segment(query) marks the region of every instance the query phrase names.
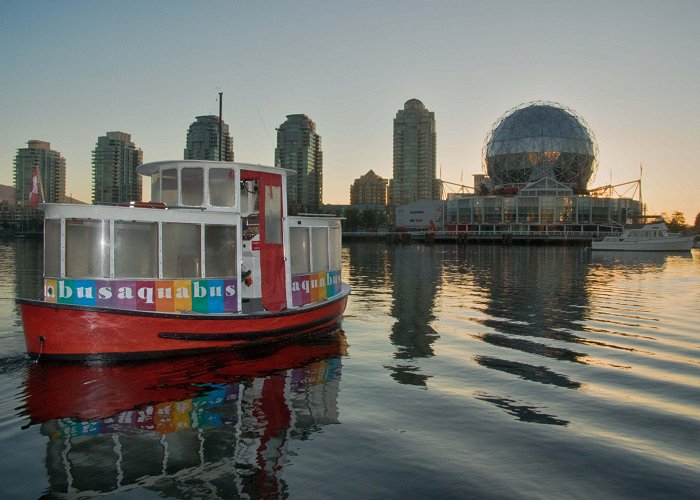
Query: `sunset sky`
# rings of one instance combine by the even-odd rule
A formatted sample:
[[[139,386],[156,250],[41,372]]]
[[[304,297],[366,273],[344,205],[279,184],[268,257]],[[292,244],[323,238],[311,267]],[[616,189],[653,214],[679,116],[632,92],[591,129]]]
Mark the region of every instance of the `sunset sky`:
[[[0,36],[0,183],[11,185],[14,154],[32,138],[47,141],[67,159],[67,193],[86,202],[91,199],[91,155],[98,137],[108,131],[128,131],[148,161],[182,158],[187,128],[197,115],[218,114],[218,92],[224,92],[224,120],[231,126],[236,161],[273,164],[277,128],[288,114],[305,113],[316,123],[324,155],[324,203],[348,203],[351,182],[371,169],[385,178],[392,177],[392,120],[407,99],[419,98],[436,117],[438,173],[444,180],[472,184],[472,174],[481,172],[482,143],[494,122],[508,110],[524,102],[542,100],[560,103],[584,118],[598,139],[600,167],[591,187],[636,180],[643,164],[643,194],[650,213],[682,211],[690,224],[700,210],[700,2],[594,1],[572,2],[544,1],[276,1],[2,1]]]

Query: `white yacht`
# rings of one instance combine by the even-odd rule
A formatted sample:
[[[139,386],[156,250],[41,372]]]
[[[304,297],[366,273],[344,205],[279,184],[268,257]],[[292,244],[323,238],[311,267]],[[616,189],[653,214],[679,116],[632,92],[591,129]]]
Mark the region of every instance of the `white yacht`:
[[[637,224],[629,224],[624,226],[620,235],[614,236],[606,236],[601,240],[592,242],[592,250],[619,251],[690,251],[693,245],[694,236],[683,236],[677,233],[670,233],[662,217],[656,217],[654,221]]]

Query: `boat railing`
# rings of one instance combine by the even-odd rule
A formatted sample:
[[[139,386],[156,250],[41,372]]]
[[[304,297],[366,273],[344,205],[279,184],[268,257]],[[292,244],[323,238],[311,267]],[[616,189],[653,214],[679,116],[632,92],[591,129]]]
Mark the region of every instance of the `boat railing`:
[[[129,202],[97,202],[92,205],[95,206],[113,207],[134,208],[156,209],[175,210],[193,210],[206,211],[208,207],[204,206],[171,205],[161,202],[157,202],[149,201],[147,202],[131,201]]]
[[[299,213],[298,216],[309,217],[325,218],[338,219],[343,219],[345,218],[334,214],[329,214],[325,213],[321,214],[311,213]]]

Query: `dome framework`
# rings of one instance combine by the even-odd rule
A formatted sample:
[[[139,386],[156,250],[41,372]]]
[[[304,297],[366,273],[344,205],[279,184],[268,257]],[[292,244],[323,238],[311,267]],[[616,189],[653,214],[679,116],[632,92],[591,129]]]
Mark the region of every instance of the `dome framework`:
[[[594,180],[598,165],[598,149],[594,134],[583,119],[570,109],[553,102],[537,101],[522,104],[506,112],[495,122],[485,140],[482,152],[483,169],[489,176],[495,189],[521,188],[530,183],[548,177],[571,187],[575,194],[586,194],[588,184]]]

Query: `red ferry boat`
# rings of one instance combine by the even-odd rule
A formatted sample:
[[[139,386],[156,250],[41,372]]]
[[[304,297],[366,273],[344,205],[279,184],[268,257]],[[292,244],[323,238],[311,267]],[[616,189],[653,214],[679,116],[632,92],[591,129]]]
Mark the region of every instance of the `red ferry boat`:
[[[34,359],[82,359],[149,358],[231,348],[244,345],[293,339],[325,330],[341,321],[351,288],[341,280],[341,221],[335,216],[287,216],[286,186],[288,169],[229,162],[186,160],[149,163],[138,167],[138,173],[151,177],[151,202],[119,206],[59,204],[44,204],[44,292],[42,300],[18,299],[28,353]]]

